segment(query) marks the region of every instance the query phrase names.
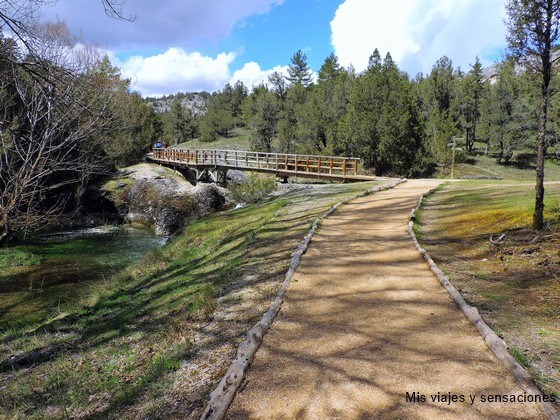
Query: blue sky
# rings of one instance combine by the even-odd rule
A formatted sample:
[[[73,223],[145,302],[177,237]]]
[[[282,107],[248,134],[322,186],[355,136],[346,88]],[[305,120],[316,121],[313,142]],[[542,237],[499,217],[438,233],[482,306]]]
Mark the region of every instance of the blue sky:
[[[192,0],[126,0],[123,11],[127,15],[135,15],[136,19],[130,22],[110,18],[105,15],[100,0],[59,0],[46,8],[42,20],[64,20],[74,33],[106,50],[112,60],[132,82],[133,88],[146,96],[156,96],[182,91],[219,90],[227,83],[241,80],[250,87],[266,79],[272,71],[285,71],[292,55],[301,48],[307,55],[309,66],[317,72],[325,58],[333,51],[344,66],[352,65],[359,71],[363,70],[373,49],[378,48],[383,56],[389,51],[401,69],[413,76],[419,72],[428,73],[437,59],[445,54],[465,71],[478,55],[484,66],[498,59],[505,47],[504,0]]]
[[[274,9],[269,13],[252,17],[233,31],[230,37],[220,43],[218,52],[234,50],[241,45],[243,49],[234,65],[235,71],[243,66],[243,62],[257,62],[264,68],[271,68],[277,65],[287,64],[294,53],[300,49],[306,53],[309,65],[314,69],[318,70],[326,57],[333,51],[330,41],[331,30],[330,23],[341,1],[337,0],[286,0],[281,6]]]

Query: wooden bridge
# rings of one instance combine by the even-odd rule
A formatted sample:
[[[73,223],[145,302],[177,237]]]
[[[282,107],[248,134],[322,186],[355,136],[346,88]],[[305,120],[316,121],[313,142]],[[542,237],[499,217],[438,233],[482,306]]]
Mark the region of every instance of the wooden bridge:
[[[205,149],[197,150],[189,149],[170,148],[166,149],[155,149],[147,156],[150,161],[178,169],[196,171],[195,180],[203,182],[215,182],[221,184],[226,184],[227,169],[231,169],[275,174],[276,176],[285,180],[289,177],[296,177],[338,181],[370,181],[376,178],[357,174],[359,158],[272,153],[267,153],[231,150],[217,150]]]

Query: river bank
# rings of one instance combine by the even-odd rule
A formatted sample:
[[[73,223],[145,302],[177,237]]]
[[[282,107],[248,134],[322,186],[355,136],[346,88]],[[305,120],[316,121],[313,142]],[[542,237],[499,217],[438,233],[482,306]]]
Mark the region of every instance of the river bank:
[[[82,417],[93,416],[128,418],[194,416],[201,412],[206,397],[229,364],[243,335],[267,309],[289,264],[290,256],[308,230],[311,223],[333,204],[377,184],[365,183],[341,185],[329,184],[280,192],[262,203],[237,210],[219,213],[193,222],[165,248],[154,251],[140,262],[125,270],[114,282],[95,292],[86,304],[59,313],[43,322],[15,327],[0,333],[0,416],[54,417],[59,416]]]
[[[154,164],[142,163],[122,169],[110,179],[97,186],[92,186],[84,196],[84,207],[88,209],[88,213],[95,215],[99,218],[108,217],[121,223],[137,223],[145,225],[153,229],[156,235],[169,236],[179,231],[187,224],[193,220],[233,206],[227,189],[208,184],[191,185],[182,175],[171,169]]]
[[[121,270],[145,256],[147,252],[165,245],[169,236],[176,233],[193,220],[230,206],[226,190],[208,185],[193,186],[174,171],[156,165],[140,164],[122,170],[110,179],[89,187],[84,196],[80,209],[62,217],[44,231],[23,237],[0,249],[0,332],[15,326],[39,322],[68,307],[78,305],[89,298],[89,293],[105,282],[109,283]]]
[[[151,251],[164,245],[168,238],[154,235],[150,229],[144,227],[118,226],[105,225],[100,227],[76,229],[40,235],[8,248],[0,249],[0,264],[3,269],[0,275],[0,331],[5,331],[15,326],[38,323],[57,313],[87,301],[90,292],[105,283],[110,283],[111,279],[124,268],[138,261]]]

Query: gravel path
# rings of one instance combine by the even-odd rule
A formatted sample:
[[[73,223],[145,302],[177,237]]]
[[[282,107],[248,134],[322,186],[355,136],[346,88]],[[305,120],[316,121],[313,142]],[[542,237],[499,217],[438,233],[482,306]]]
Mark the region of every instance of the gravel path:
[[[524,396],[512,377],[490,352],[475,329],[452,302],[419,255],[406,231],[409,212],[415,205],[420,194],[436,186],[438,181],[410,181],[394,189],[358,199],[342,207],[326,220],[314,238],[296,273],[279,316],[269,331],[249,373],[246,385],[237,396],[227,414],[227,418],[283,418],[287,419],[366,418],[545,418],[534,403],[503,402],[483,402],[482,398],[489,395]],[[406,402],[406,392],[425,397],[426,402]],[[449,397],[458,399],[449,403],[441,397]]]

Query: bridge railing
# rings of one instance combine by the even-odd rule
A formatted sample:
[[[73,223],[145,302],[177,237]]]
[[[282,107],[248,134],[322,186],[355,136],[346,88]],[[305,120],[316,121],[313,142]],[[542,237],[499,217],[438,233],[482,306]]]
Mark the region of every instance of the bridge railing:
[[[156,160],[180,163],[196,166],[206,166],[236,168],[248,170],[253,169],[258,171],[311,173],[348,176],[358,174],[359,158],[290,154],[256,152],[229,150],[197,149],[199,150],[167,148],[169,149],[153,149],[152,158]]]

